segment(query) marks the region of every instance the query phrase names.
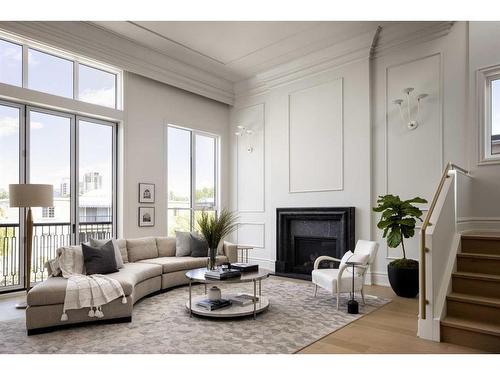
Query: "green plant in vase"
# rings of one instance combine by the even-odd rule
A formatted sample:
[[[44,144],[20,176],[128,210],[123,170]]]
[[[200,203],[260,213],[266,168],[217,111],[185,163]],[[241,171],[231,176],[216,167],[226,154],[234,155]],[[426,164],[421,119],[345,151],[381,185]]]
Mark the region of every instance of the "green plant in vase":
[[[210,215],[207,211],[202,211],[197,221],[197,223],[199,230],[207,242],[209,247],[208,256],[208,269],[212,270],[216,268],[216,263],[217,249],[221,240],[225,238],[236,229],[238,216],[234,212],[224,209],[217,215]]]
[[[394,260],[388,264],[388,275],[391,286],[397,295],[411,298],[416,296],[418,292],[418,261],[406,258],[406,252],[404,238],[408,239],[413,237],[415,233],[416,220],[422,221],[421,217],[423,212],[413,204],[420,204],[427,203],[427,200],[419,197],[403,201],[400,197],[389,194],[390,195],[379,196],[377,202],[378,206],[373,208],[373,211],[382,213],[379,221],[377,227],[383,231],[383,238],[386,238],[388,247],[393,248],[402,247],[403,258]]]

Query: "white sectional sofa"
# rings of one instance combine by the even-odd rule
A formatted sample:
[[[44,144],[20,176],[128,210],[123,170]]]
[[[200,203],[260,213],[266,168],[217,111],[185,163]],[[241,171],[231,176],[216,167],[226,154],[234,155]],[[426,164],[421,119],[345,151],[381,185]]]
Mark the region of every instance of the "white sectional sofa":
[[[26,326],[28,335],[46,332],[62,326],[80,324],[86,322],[131,322],[133,305],[142,298],[148,295],[177,286],[186,284],[189,280],[184,276],[187,270],[203,267],[207,264],[207,257],[176,257],[176,240],[172,237],[147,237],[135,239],[121,239],[117,241],[125,265],[117,272],[106,275],[119,281],[122,286],[127,297],[127,304],[122,304],[121,299],[115,300],[102,307],[105,318],[101,319],[92,318],[88,316],[88,308],[67,311],[68,321],[61,321],[67,281],[64,277],[51,277],[33,287],[29,292],[27,297]],[[237,261],[237,246],[225,241],[216,259],[219,264]]]

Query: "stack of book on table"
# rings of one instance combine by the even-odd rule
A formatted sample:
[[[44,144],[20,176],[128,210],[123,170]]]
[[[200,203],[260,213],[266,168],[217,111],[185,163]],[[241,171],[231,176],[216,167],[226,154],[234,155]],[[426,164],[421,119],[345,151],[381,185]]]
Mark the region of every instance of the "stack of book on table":
[[[216,270],[210,271],[206,271],[205,273],[205,277],[208,278],[212,279],[223,280],[236,277],[240,277],[242,273],[238,270],[232,269],[218,269]]]
[[[245,272],[257,272],[259,268],[258,269],[258,264],[246,263],[232,263],[230,266],[231,269],[240,270],[238,271]]]
[[[197,301],[197,306],[201,307],[207,310],[207,311],[211,311],[231,306],[232,302],[229,300],[225,299],[213,300],[205,299],[198,302]]]
[[[235,295],[230,297],[230,301],[234,304],[240,306],[244,306],[249,305],[254,303],[254,296],[250,294],[244,293],[239,293]],[[255,302],[259,302],[259,297],[255,296]]]

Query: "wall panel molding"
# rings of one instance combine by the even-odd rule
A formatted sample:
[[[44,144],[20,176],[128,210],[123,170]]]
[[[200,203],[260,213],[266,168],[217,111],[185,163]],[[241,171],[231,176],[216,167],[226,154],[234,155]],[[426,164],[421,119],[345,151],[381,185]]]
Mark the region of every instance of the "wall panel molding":
[[[236,208],[238,212],[245,213],[265,213],[265,159],[266,155],[265,150],[265,133],[266,129],[265,122],[265,103],[259,103],[259,104],[243,107],[237,109],[236,123],[233,130],[235,130],[237,125],[241,125],[255,132],[251,136],[245,135],[246,139],[249,137],[257,138],[257,146],[249,157],[261,158],[257,167],[259,176],[249,176],[252,178],[261,177],[261,182],[258,187],[261,191],[256,190],[261,196],[260,202],[252,208],[242,208],[242,204],[240,200],[242,196],[240,187],[240,183],[246,183],[239,181],[242,175],[240,165],[243,155],[248,155],[247,151],[241,152],[240,138],[232,134],[230,135],[236,137]],[[241,120],[237,118],[243,116],[245,111],[252,111],[253,109],[256,112],[250,124],[245,119]],[[245,175],[250,175],[247,169]]]
[[[265,223],[261,222],[239,222],[238,227],[236,233],[236,242],[239,244],[249,245],[255,248],[261,249],[265,248]],[[251,227],[250,232],[245,234],[243,231],[245,227]],[[253,238],[249,240],[249,237],[253,237]],[[251,256],[249,254],[249,259]]]
[[[298,193],[339,191],[344,190],[344,100],[343,77],[288,93],[288,185],[289,193]],[[332,129],[332,135],[315,135],[313,143],[304,138],[307,134],[311,134],[316,129],[305,130],[297,127],[304,126],[300,123],[303,119],[305,124],[309,126],[311,122],[305,123],[304,117],[310,119],[318,116],[318,112],[310,113],[298,113],[298,119],[294,119],[293,111],[302,109],[307,111],[309,108],[293,108],[293,95],[337,95],[338,102],[336,110],[334,104],[335,97],[328,98],[331,102],[322,98],[298,98],[299,104],[302,99],[302,105],[307,105],[313,102],[320,102],[316,99],[323,99],[325,105],[323,109],[333,111],[325,114],[332,121],[331,126],[337,125],[338,129]],[[323,160],[325,173],[331,170],[332,163],[337,162],[337,170],[332,172],[331,181],[317,181],[315,187],[312,178],[319,175],[315,172],[309,176],[311,170],[316,171],[321,163],[317,160]],[[301,155],[294,158],[293,154],[294,150],[292,128],[294,126],[300,132],[299,137],[302,149],[296,151]],[[294,163],[293,159],[308,163],[308,160],[304,160],[305,156],[315,154],[314,160],[309,160],[308,165],[295,166],[301,170],[293,174]],[[309,151],[304,153],[303,147],[309,144],[314,144]],[[300,175],[300,187],[294,179],[294,175]],[[329,142],[321,147],[317,146],[322,143],[330,136]],[[329,155],[329,151],[336,151],[337,155]],[[330,85],[330,92],[321,92],[327,89]],[[324,180],[325,175],[320,176]]]
[[[444,114],[443,88],[444,84],[443,79],[443,63],[442,53],[435,53],[391,65],[386,67],[385,72],[385,130],[384,138],[385,142],[384,149],[384,155],[385,159],[384,163],[385,171],[385,194],[394,193],[396,192],[390,192],[390,180],[391,176],[390,171],[390,162],[389,151],[390,147],[389,140],[389,118],[390,108],[395,106],[391,101],[396,98],[389,97],[389,75],[391,69],[397,68],[417,62],[436,57],[439,57],[439,71],[438,90],[439,128],[439,161],[437,171],[439,177],[444,167],[444,127],[443,112]],[[404,127],[404,124],[398,114],[398,126]],[[421,124],[418,128],[408,132],[418,132],[423,124]],[[401,90],[405,87],[407,87],[405,82],[401,82]],[[425,102],[423,102],[423,107],[425,111]],[[395,176],[399,178],[402,176]]]

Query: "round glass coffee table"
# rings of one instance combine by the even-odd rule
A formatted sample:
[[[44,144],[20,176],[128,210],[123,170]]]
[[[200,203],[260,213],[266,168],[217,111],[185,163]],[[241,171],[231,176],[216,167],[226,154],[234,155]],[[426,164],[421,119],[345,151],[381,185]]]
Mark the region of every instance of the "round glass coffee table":
[[[269,299],[261,294],[262,290],[261,281],[269,277],[271,271],[263,269],[253,272],[242,273],[240,277],[232,278],[221,280],[205,278],[206,268],[198,268],[186,272],[186,276],[189,280],[189,298],[186,304],[186,309],[192,314],[216,318],[224,318],[239,317],[253,315],[254,319],[258,313],[265,311],[269,306]],[[206,294],[206,286],[209,284],[232,284],[247,283],[253,281],[253,303],[241,306],[233,304],[227,307],[210,311],[196,305],[198,302],[208,298]],[[192,296],[192,282],[196,282],[205,284],[205,295],[199,296]],[[222,298],[228,299],[235,295],[234,294],[223,293]]]

